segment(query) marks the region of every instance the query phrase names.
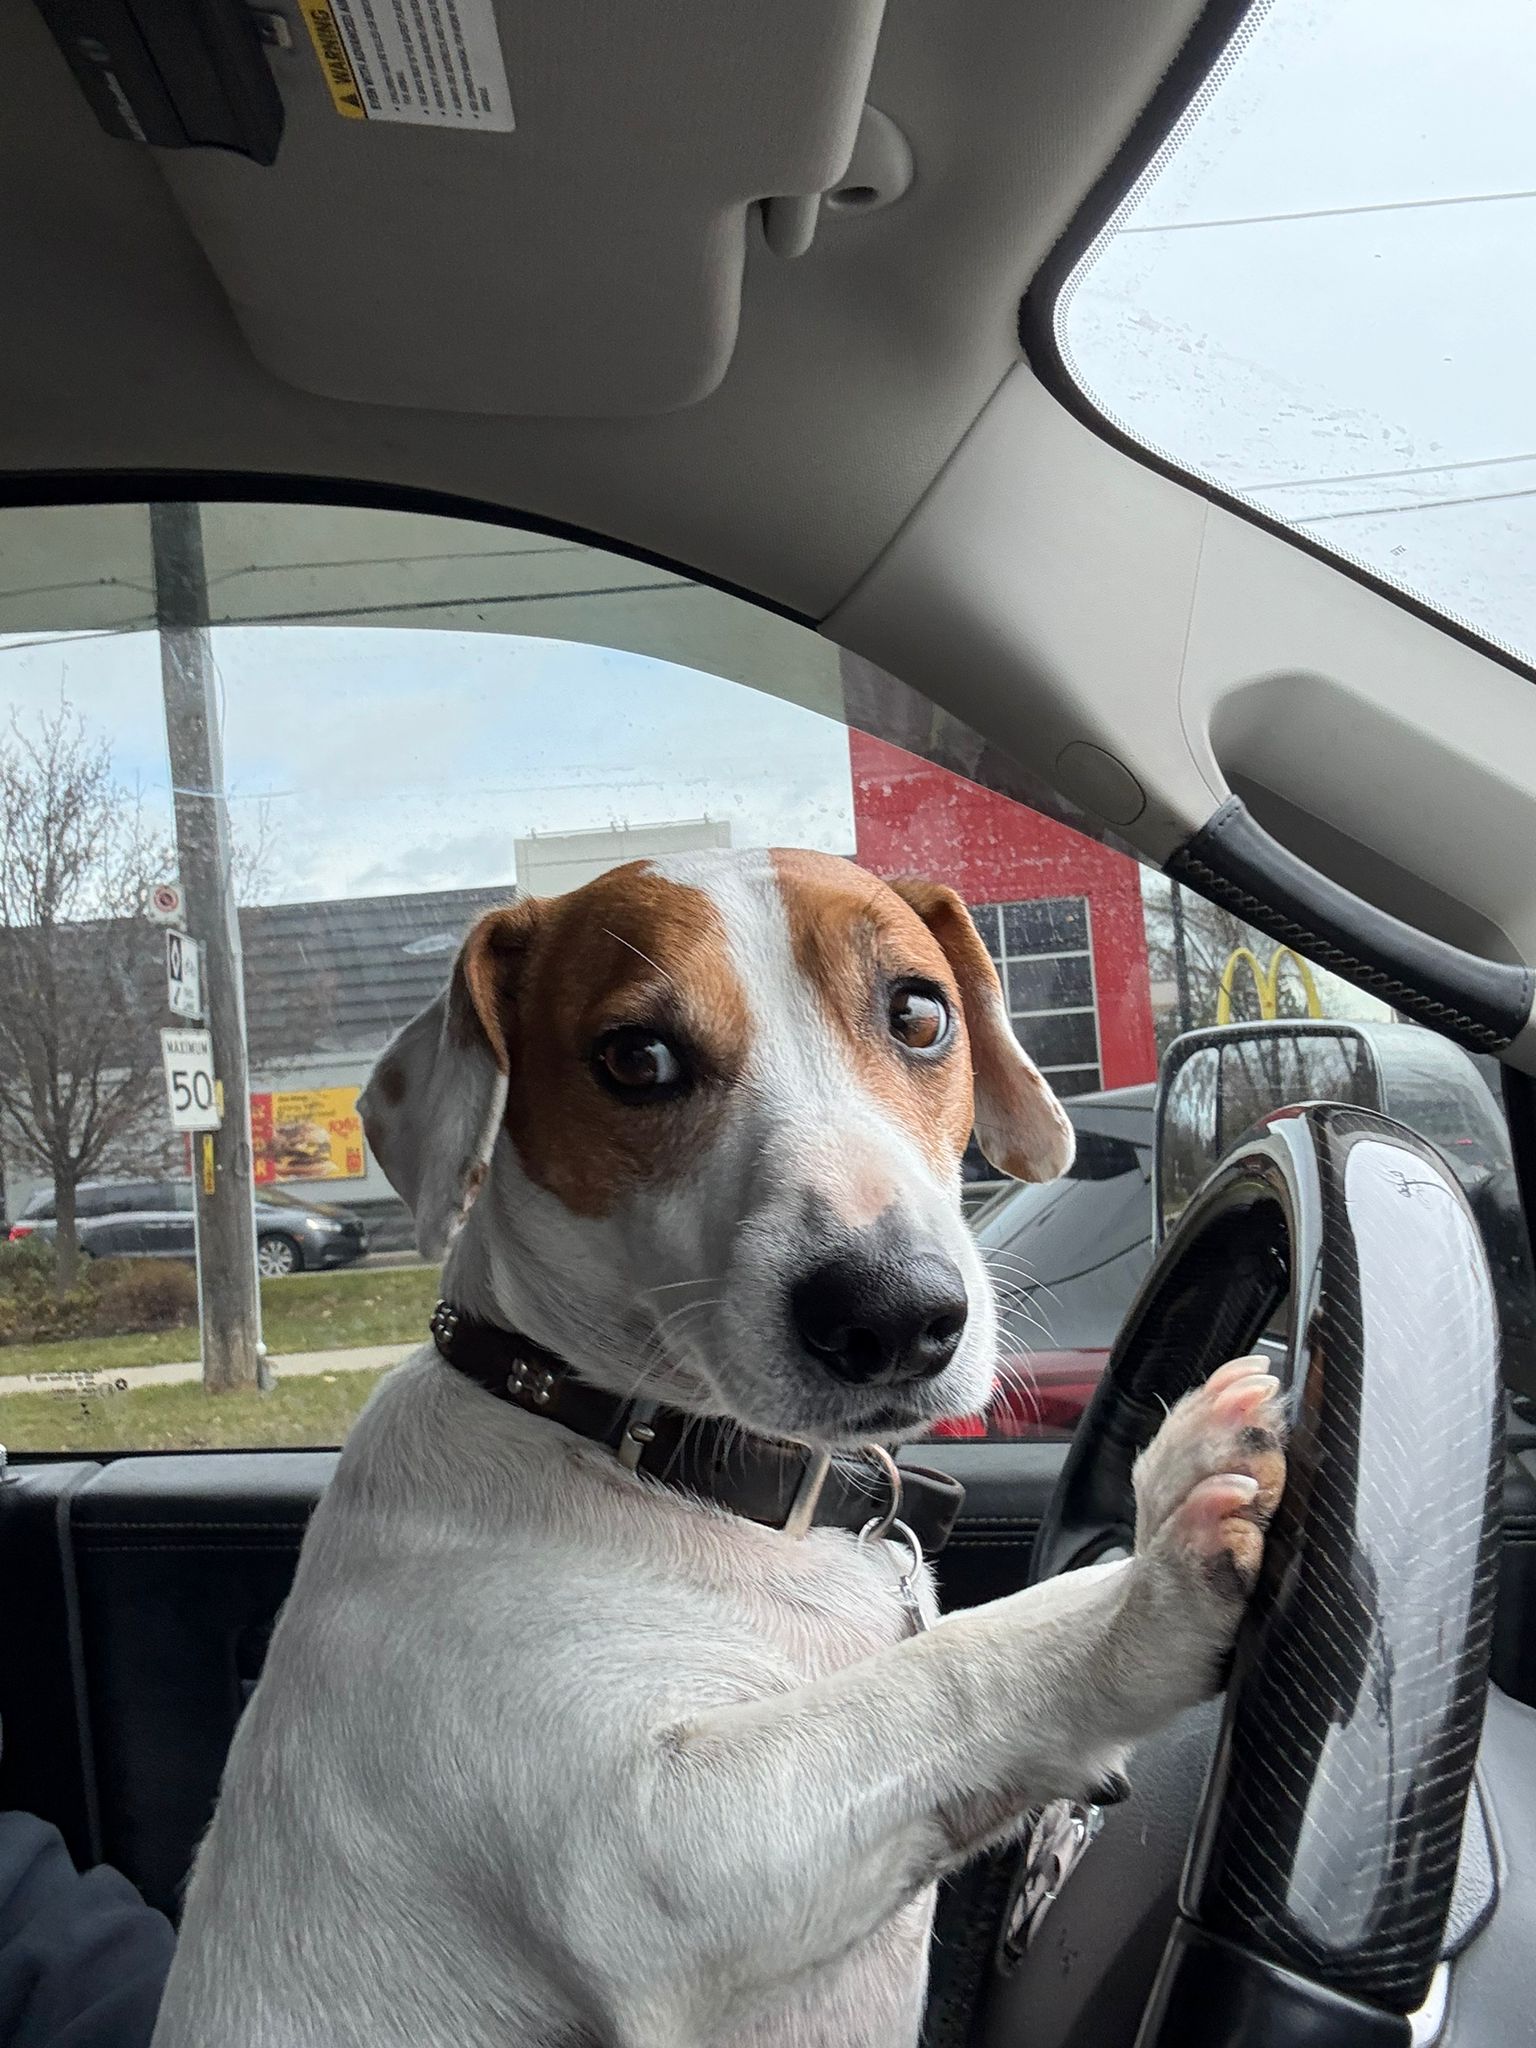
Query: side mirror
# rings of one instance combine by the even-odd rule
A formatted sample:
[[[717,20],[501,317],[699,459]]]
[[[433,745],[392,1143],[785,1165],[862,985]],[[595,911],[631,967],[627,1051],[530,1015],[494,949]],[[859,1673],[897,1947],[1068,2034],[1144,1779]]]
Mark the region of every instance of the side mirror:
[[[1283,1020],[1259,1024],[1222,1026],[1185,1034],[1169,1047],[1162,1062],[1154,1122],[1154,1171],[1158,1236],[1162,1237],[1221,1159],[1259,1120],[1276,1110],[1323,1100],[1384,1111],[1385,1091],[1375,1053],[1363,1027],[1329,1021]]]
[[[1184,1034],[1169,1047],[1162,1064],[1154,1123],[1154,1164],[1158,1233],[1163,1235],[1214,1167],[1257,1122],[1275,1111],[1312,1102],[1332,1102],[1373,1109],[1398,1120],[1441,1149],[1471,1199],[1505,1172],[1511,1158],[1506,1130],[1488,1077],[1467,1053],[1417,1025],[1308,1019],[1225,1026]]]

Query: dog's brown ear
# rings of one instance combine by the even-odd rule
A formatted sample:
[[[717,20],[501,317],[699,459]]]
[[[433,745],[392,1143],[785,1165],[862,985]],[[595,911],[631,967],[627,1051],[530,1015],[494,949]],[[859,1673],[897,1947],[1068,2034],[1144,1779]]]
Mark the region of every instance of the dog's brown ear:
[[[483,1185],[504,1114],[515,1042],[517,993],[526,956],[544,905],[529,898],[483,917],[465,940],[445,993],[399,1033],[381,1056],[358,1102],[367,1139],[386,1176],[414,1213],[418,1248],[426,1258],[440,1259]]]
[[[972,1059],[976,1137],[986,1158],[1001,1171],[1028,1181],[1049,1181],[1064,1173],[1074,1160],[1075,1131],[1060,1104],[1014,1034],[995,967],[961,898],[949,887],[915,879],[899,879],[890,884],[924,922],[943,951],[960,991]]]

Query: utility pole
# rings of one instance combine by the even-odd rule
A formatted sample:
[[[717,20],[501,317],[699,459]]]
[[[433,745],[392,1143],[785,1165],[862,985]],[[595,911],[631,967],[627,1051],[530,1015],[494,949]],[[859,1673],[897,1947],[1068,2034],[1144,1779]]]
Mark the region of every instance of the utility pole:
[[[234,888],[216,676],[209,625],[200,510],[196,504],[167,503],[149,505],[157,624],[180,875],[188,934],[204,948],[204,1009],[224,1104],[220,1129],[192,1134],[198,1284],[204,1388],[211,1393],[269,1385],[261,1337],[241,946]]]

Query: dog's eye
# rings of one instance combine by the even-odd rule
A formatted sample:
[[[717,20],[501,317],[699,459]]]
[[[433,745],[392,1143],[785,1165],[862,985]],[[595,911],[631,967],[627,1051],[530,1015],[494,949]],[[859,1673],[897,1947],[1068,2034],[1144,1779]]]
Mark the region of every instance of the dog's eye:
[[[594,1065],[599,1079],[613,1091],[629,1098],[675,1093],[687,1080],[686,1070],[680,1055],[666,1040],[642,1025],[611,1030],[598,1043],[594,1051]]]
[[[889,1009],[889,1022],[892,1035],[902,1044],[913,1050],[928,1051],[937,1049],[948,1036],[951,1024],[949,1007],[940,995],[917,988],[907,987],[893,991]]]

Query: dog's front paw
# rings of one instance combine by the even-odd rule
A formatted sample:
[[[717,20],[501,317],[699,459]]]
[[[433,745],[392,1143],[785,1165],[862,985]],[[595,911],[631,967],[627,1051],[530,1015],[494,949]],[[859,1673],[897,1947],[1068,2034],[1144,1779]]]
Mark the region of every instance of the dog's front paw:
[[[1264,1534],[1285,1480],[1284,1425],[1276,1382],[1262,1357],[1250,1357],[1227,1364],[1175,1406],[1134,1470],[1137,1511],[1136,1558],[1128,1616],[1165,1685],[1149,1685],[1149,1696],[1167,1690],[1170,1705],[1185,1705],[1213,1690],[1263,1559]]]
[[[1285,1478],[1284,1425],[1278,1402],[1278,1385],[1263,1357],[1255,1356],[1230,1362],[1177,1403],[1134,1469],[1138,1554],[1174,1550],[1196,1565],[1216,1591],[1234,1599],[1245,1598],[1255,1585],[1263,1549],[1263,1532],[1280,1497]]]

